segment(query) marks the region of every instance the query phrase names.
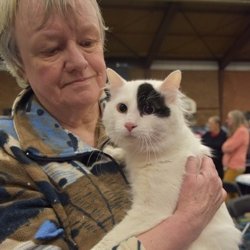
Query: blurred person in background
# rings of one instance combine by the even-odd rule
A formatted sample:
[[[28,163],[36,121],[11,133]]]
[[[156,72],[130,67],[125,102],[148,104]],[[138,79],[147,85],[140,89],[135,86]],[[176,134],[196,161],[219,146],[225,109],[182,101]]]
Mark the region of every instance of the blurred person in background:
[[[228,138],[222,147],[223,155],[223,164],[225,172],[223,181],[234,182],[237,176],[244,173],[246,168],[246,161],[249,142],[249,129],[247,121],[245,117],[244,113],[238,110],[233,110],[228,113],[226,121],[228,129]]]
[[[218,173],[221,179],[223,179],[224,173],[222,161],[223,152],[222,151],[222,146],[224,142],[225,142],[227,138],[227,134],[226,133],[221,127],[221,122],[219,117],[217,116],[212,116],[208,118],[207,128],[208,126],[208,131],[203,134],[201,138],[202,139],[202,143],[212,149],[213,158],[212,156],[212,158],[216,167]]]

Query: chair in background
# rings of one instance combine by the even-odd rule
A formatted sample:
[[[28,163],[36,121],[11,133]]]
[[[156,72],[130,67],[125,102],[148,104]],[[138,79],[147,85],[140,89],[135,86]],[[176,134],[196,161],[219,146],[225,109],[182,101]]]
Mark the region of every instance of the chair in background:
[[[236,198],[233,199],[227,202],[227,207],[230,214],[233,218],[237,220],[242,216],[247,213],[250,213],[250,195],[243,195],[243,196]]]
[[[247,195],[250,194],[250,173],[246,174],[243,174],[236,177],[236,182],[239,186],[241,190],[241,192],[243,195]]]
[[[241,196],[242,196],[241,190],[239,186],[236,182],[229,182],[223,181],[223,187],[228,194],[230,198],[231,197],[235,198]]]
[[[240,249],[245,250],[250,249],[250,195],[242,195],[242,196],[230,200],[226,203],[229,213],[234,220],[236,225],[242,232],[242,240],[243,238],[242,246],[240,246]]]

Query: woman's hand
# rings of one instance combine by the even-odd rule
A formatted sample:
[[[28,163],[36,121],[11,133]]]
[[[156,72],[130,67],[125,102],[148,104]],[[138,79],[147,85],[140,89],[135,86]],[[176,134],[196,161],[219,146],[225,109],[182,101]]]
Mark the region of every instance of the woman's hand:
[[[181,250],[188,248],[199,235],[213,217],[216,212],[226,198],[226,193],[222,186],[222,182],[217,173],[212,160],[208,157],[204,157],[201,161],[201,165],[199,168],[199,160],[194,157],[190,157],[187,162],[186,167],[186,171],[181,189],[178,203],[175,211],[173,215],[169,217],[156,227],[140,235],[138,238],[147,250],[150,249],[158,250],[162,249]]]
[[[218,175],[213,163],[212,159],[208,157],[204,157],[201,161],[201,166],[199,167],[198,159],[191,157],[187,160],[186,168],[186,172],[183,183],[181,189],[179,199],[176,210],[176,213],[186,214],[187,217],[191,211],[194,216],[201,220],[201,225],[202,223],[204,228],[212,218],[225,199],[226,197],[226,192],[223,188],[222,182]]]

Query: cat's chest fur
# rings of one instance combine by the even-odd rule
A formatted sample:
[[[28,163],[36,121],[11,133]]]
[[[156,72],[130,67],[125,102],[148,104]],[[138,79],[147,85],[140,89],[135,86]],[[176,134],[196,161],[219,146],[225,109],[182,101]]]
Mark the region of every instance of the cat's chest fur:
[[[143,209],[154,211],[157,216],[166,216],[167,210],[170,216],[176,205],[177,200],[182,180],[184,169],[180,167],[174,170],[174,166],[178,163],[178,166],[184,165],[184,160],[182,159],[173,161],[166,159],[162,159],[144,163],[139,163],[135,161],[128,161],[127,163],[129,175],[129,179],[132,188],[133,206],[139,206]]]
[[[135,154],[133,148],[126,151],[126,162],[128,177],[132,187],[133,202],[136,206],[141,205],[143,209],[155,211],[156,215],[160,217],[172,214],[173,210],[175,209],[183,176],[185,170],[185,166],[188,156],[192,155],[199,156],[201,160],[203,155],[209,155],[210,153],[209,149],[200,144],[198,140],[190,132],[189,136],[186,133],[186,137],[191,137],[187,140],[183,139],[181,145],[176,144],[170,149],[163,150],[157,154],[152,154],[149,159],[148,157],[142,154]]]

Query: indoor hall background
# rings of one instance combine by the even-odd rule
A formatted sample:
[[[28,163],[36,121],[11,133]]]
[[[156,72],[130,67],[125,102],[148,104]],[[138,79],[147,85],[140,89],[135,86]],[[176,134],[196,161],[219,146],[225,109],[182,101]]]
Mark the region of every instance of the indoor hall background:
[[[171,0],[125,0],[121,1],[113,0],[99,0],[104,19],[108,28],[105,55],[107,65],[118,71],[127,79],[142,78],[153,78],[162,79],[174,69],[181,69],[183,73],[183,78],[181,87],[184,92],[197,103],[197,125],[204,125],[210,115],[218,114],[224,120],[228,111],[236,108],[245,111],[250,111],[250,100],[249,96],[250,88],[250,0],[244,0]],[[20,90],[15,81],[8,73],[2,70],[0,74],[0,113],[9,108],[15,96]]]

